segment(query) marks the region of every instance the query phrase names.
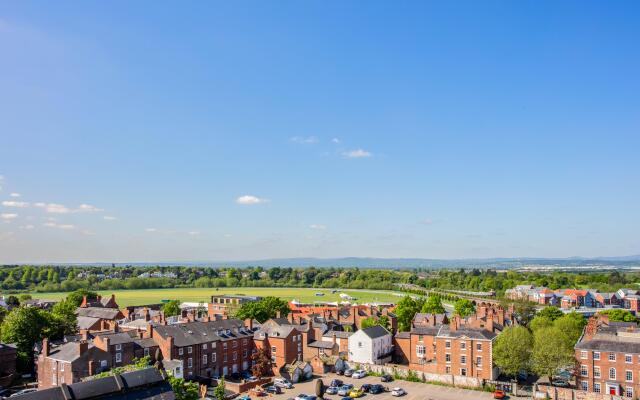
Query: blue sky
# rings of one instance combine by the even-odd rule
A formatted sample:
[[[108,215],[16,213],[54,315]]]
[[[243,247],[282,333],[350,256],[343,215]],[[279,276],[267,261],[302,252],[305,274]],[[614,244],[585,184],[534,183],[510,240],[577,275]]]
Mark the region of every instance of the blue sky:
[[[199,2],[175,4],[152,2],[20,2],[0,3],[0,262],[240,260],[280,257],[329,257],[352,256],[453,258],[509,256],[557,257],[640,254],[640,77],[640,3],[632,1],[608,2],[548,1],[372,2]]]

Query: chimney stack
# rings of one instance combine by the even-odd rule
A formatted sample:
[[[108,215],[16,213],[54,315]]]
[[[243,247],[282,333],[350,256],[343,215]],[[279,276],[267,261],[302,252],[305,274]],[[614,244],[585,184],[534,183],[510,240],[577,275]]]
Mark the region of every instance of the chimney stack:
[[[282,312],[278,311],[276,313],[276,318],[281,318],[281,313]]]
[[[46,357],[47,356],[50,354],[50,347],[48,338],[44,338],[42,341],[42,355]]]
[[[251,331],[253,328],[253,319],[251,318],[246,318],[244,322],[246,327],[248,327]]]
[[[81,329],[80,331],[81,339],[86,341],[87,339],[88,341],[88,330],[86,329]]]
[[[451,320],[450,325],[450,331],[455,332],[458,328],[459,318],[457,315]]]
[[[84,340],[81,341],[77,343],[78,349],[78,353],[81,357],[88,349],[88,342]]]
[[[149,321],[150,319],[150,313],[148,308],[146,306],[143,310],[143,317],[145,321]]]

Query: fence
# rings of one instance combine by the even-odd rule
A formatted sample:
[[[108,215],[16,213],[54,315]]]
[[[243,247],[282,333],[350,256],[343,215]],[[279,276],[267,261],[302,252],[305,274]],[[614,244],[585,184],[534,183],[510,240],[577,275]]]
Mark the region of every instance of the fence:
[[[564,400],[617,400],[624,399],[626,397],[607,394],[590,392],[568,388],[562,388],[553,386],[537,384],[533,391],[535,399]]]
[[[411,370],[404,366],[400,366],[392,364],[376,365],[367,364],[362,366],[365,370],[380,374],[387,374],[404,378],[407,378],[413,376],[419,380],[429,383],[443,384],[452,386],[469,387],[479,388],[483,386],[483,380],[475,377],[460,376],[437,374]]]

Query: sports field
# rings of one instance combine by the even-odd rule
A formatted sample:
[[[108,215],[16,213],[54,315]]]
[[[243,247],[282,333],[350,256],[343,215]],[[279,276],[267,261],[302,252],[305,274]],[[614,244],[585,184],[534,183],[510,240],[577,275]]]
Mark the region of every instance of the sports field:
[[[340,290],[336,293],[332,293],[332,289],[298,288],[176,288],[170,289],[123,290],[105,291],[98,291],[103,296],[110,296],[113,292],[116,296],[116,301],[120,306],[139,305],[158,303],[164,300],[176,299],[183,302],[208,302],[212,294],[239,294],[263,296],[274,296],[289,300],[296,299],[301,302],[328,302],[341,301],[339,295],[343,293],[356,298],[353,303],[364,303],[375,302],[396,303],[403,294],[398,292],[367,290]],[[32,293],[33,298],[57,300],[65,297],[68,293],[60,292],[50,293]],[[317,296],[316,293],[323,293],[323,296]]]

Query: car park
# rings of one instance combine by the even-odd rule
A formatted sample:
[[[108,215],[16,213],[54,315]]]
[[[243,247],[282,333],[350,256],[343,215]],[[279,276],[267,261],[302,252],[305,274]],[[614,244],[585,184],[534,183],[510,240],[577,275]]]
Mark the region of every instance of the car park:
[[[352,377],[352,378],[359,379],[366,377],[367,375],[366,371],[362,370],[357,370],[353,372]]]
[[[361,386],[361,390],[362,389],[364,393],[366,393],[370,392],[371,386],[371,384],[364,384]]]
[[[338,379],[333,379],[330,383],[329,387],[339,387],[343,385],[345,383],[342,380]]]
[[[354,370],[349,368],[344,371],[344,376],[347,377],[351,377],[355,371]]]
[[[325,391],[326,395],[327,394],[333,395],[338,393],[339,387],[335,386],[329,386]]]
[[[351,397],[347,396],[345,397],[344,397],[340,400],[353,400]]]
[[[381,382],[389,382],[393,381],[393,377],[392,376],[388,374],[385,374],[381,376]]]
[[[364,395],[364,391],[360,388],[353,388],[349,393],[349,397],[354,398],[358,398],[363,396]]]
[[[349,394],[349,393],[354,386],[351,384],[345,384],[339,388],[337,394],[341,396],[348,396]]]
[[[315,400],[318,398],[314,395],[302,394],[297,395],[294,400]]]
[[[500,390],[495,390],[493,396],[494,399],[500,399],[498,400],[505,399],[506,397],[506,395],[504,391]]]
[[[282,391],[281,387],[273,385],[269,386],[268,385],[265,389],[266,392],[270,394],[281,394],[282,392]]]
[[[404,389],[397,387],[396,387],[391,391],[391,395],[395,397],[398,397],[406,395],[406,391]]]

